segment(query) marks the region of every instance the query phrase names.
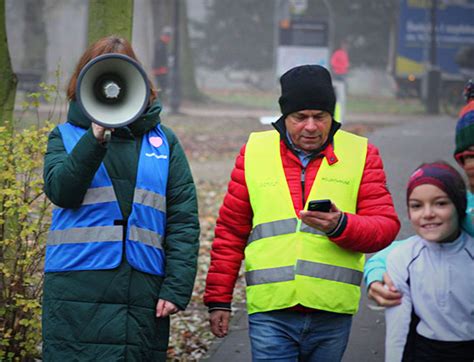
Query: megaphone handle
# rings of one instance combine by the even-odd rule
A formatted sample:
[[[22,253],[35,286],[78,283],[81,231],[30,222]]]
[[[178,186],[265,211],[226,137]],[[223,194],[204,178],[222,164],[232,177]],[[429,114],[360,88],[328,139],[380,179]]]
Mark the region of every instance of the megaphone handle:
[[[108,143],[110,141],[111,137],[111,131],[110,129],[106,129],[104,133],[104,141]]]

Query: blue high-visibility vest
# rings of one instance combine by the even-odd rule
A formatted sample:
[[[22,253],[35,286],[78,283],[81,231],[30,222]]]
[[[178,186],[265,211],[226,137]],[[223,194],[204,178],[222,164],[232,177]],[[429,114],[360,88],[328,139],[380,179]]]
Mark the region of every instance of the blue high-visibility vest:
[[[124,250],[128,261],[135,269],[151,274],[163,276],[165,271],[165,258],[163,243],[166,227],[166,193],[169,165],[169,142],[158,124],[156,127],[144,135],[139,156],[137,176],[132,208],[127,224],[125,240],[123,233],[123,225],[117,225],[123,217],[110,179],[103,162],[96,173],[80,207],[76,209],[70,209],[56,207],[53,211],[52,223],[48,237],[46,250],[45,267],[46,272],[112,269],[120,264]],[[70,153],[86,130],[68,123],[59,126],[66,152]]]

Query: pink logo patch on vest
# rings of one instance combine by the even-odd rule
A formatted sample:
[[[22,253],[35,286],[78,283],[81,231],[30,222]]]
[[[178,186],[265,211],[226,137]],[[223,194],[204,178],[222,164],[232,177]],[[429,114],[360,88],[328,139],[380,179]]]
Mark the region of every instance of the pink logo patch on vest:
[[[152,146],[156,147],[156,148],[160,147],[163,143],[163,141],[161,137],[150,137],[149,140]]]

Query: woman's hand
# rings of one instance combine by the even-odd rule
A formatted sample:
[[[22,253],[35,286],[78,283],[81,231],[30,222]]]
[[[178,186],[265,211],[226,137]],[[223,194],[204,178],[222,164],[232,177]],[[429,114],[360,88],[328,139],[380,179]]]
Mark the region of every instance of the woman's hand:
[[[92,122],[92,129],[94,137],[96,138],[99,143],[109,142],[108,141],[110,140],[110,136],[107,140],[106,131],[111,132],[115,130],[113,128],[111,129],[103,127],[97,124]]]
[[[159,318],[163,318],[175,313],[179,312],[177,307],[174,303],[161,299],[159,299],[156,306],[156,317]]]

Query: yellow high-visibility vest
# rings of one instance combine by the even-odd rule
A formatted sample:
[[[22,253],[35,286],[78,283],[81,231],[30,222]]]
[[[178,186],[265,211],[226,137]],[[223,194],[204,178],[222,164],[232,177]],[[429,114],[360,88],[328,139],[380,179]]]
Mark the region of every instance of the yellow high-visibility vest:
[[[343,120],[341,119],[342,113],[341,113],[342,111],[340,102],[336,102],[334,113],[334,119],[337,120],[340,124]]]
[[[301,222],[295,212],[280,155],[280,135],[275,131],[251,133],[245,152],[245,175],[253,213],[253,228],[248,240],[245,252],[247,304],[249,314],[260,312],[283,309],[297,305],[334,312],[352,314],[357,312],[360,296],[360,286],[365,258],[363,254],[343,249],[331,241],[324,233]],[[330,166],[324,157],[310,192],[309,199],[331,199],[341,211],[352,213],[356,212],[358,192],[365,164],[367,149],[367,139],[339,130],[334,137],[334,146],[339,161]]]

